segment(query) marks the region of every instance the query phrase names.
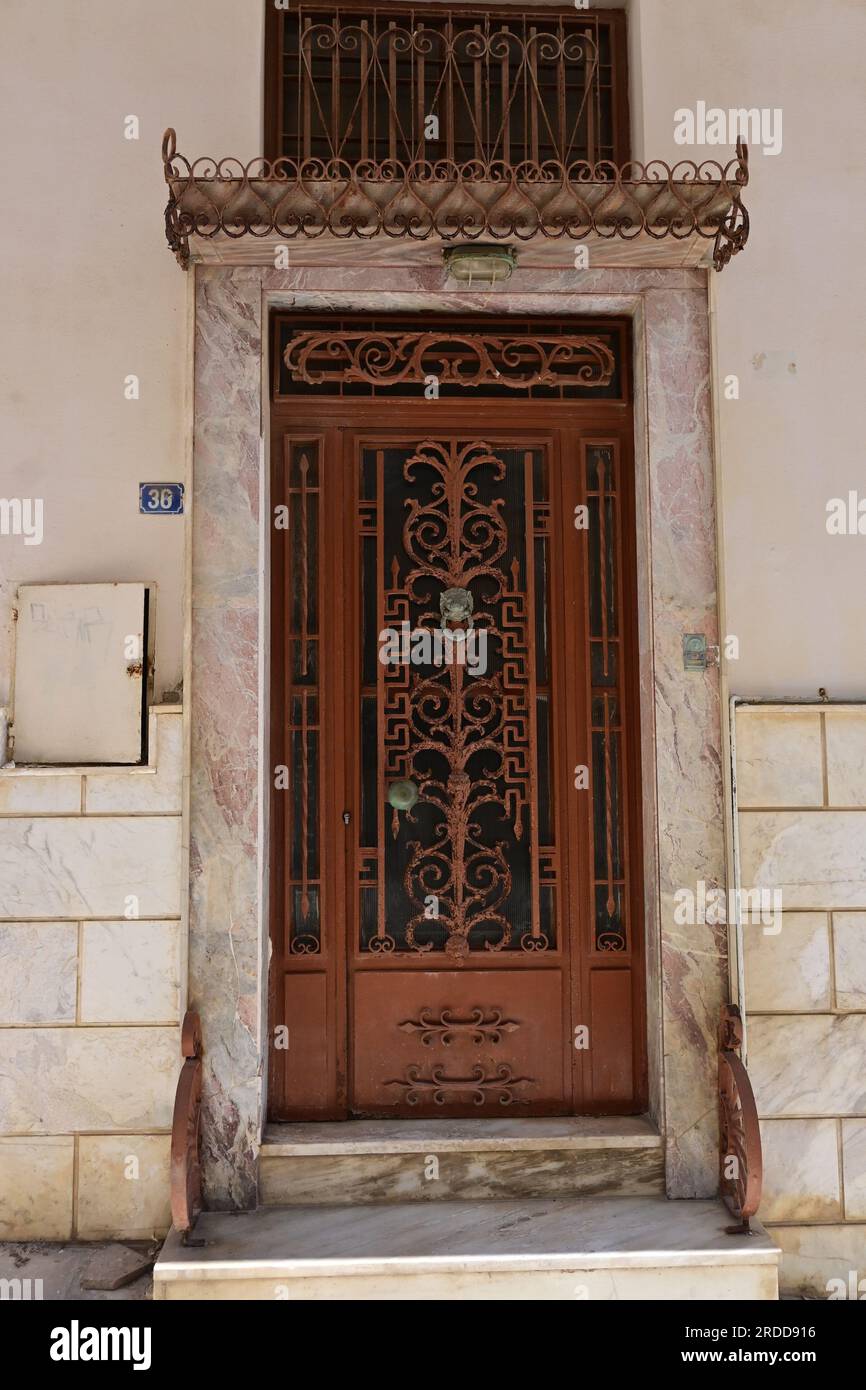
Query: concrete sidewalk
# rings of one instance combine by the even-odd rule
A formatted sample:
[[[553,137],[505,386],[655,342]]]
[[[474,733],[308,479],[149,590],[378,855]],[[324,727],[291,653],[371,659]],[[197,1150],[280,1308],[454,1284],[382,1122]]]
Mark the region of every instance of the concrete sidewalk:
[[[137,1242],[127,1243],[107,1242],[67,1243],[45,1242],[0,1242],[0,1301],[39,1299],[51,1301],[116,1300],[129,1301],[150,1299],[152,1291],[152,1274],[149,1268],[126,1286],[113,1290],[83,1289],[81,1278],[105,1272],[130,1250],[145,1259],[154,1259],[160,1245]]]

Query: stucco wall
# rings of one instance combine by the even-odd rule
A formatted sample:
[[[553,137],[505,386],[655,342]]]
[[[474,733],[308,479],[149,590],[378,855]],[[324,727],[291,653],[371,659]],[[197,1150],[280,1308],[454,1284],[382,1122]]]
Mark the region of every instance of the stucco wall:
[[[3,6],[4,72],[0,102],[4,130],[3,178],[23,213],[2,223],[6,319],[16,327],[0,347],[0,378],[6,381],[3,495],[45,498],[46,540],[38,548],[13,537],[0,540],[0,704],[7,698],[10,586],[40,580],[154,579],[159,583],[156,693],[175,685],[182,669],[182,525],[138,517],[136,484],[145,478],[181,479],[185,467],[188,285],[165,250],[160,224],[164,195],[158,149],[163,127],[175,125],[184,151],[252,157],[261,147],[262,6],[259,0],[88,0],[87,7],[8,0]],[[866,206],[861,116],[866,10],[859,0],[828,0],[817,15],[811,0],[730,0],[632,0],[630,12],[633,153],[672,159],[694,152],[673,142],[674,110],[696,103],[783,107],[784,149],[775,158],[752,152],[752,237],[746,252],[718,279],[718,373],[740,377],[740,400],[719,402],[725,539],[725,623],[740,640],[740,659],[728,672],[732,690],[743,695],[815,695],[820,684],[838,698],[862,694],[860,663],[866,620],[858,597],[866,538],[827,536],[824,503],[860,484],[866,401],[858,383],[866,340],[863,278],[853,273]],[[141,378],[140,400],[125,401],[122,381],[132,372]],[[124,117],[140,117],[140,140],[124,140]],[[694,157],[717,157],[717,147],[701,147]]]
[[[0,228],[6,329],[0,342],[3,430],[2,496],[44,499],[43,544],[27,546],[21,536],[0,536],[0,706],[8,702],[12,634],[10,614],[14,585],[44,581],[144,580],[157,582],[156,696],[177,685],[182,673],[184,521],[138,516],[138,481],[184,481],[190,423],[188,313],[189,285],[166,249],[161,219],[165,198],[160,151],[161,132],[171,123],[195,150],[254,153],[260,144],[262,5],[253,0],[88,0],[85,5],[5,0],[2,7],[2,179],[10,209]],[[139,400],[125,400],[123,383],[130,373],[139,376]],[[139,140],[124,138],[124,121],[129,114],[139,117]]]
[[[866,152],[863,140],[863,54],[866,49],[866,9],[861,0],[829,0],[818,8],[808,0],[634,0],[631,7],[633,152],[636,158],[725,158],[724,146],[682,146],[674,142],[674,112],[703,100],[708,106],[782,108],[783,147],[777,156],[751,150],[751,181],[745,200],[753,218],[747,250],[713,281],[717,301],[715,390],[718,403],[721,503],[724,537],[722,613],[725,631],[740,639],[740,659],[726,663],[731,693],[752,697],[816,696],[821,685],[836,699],[859,699],[865,694],[866,607],[862,602],[866,536],[828,536],[825,503],[858,488],[865,498],[863,440],[866,433],[866,398],[860,381],[866,352],[866,283],[861,272],[861,229],[866,218]],[[739,400],[726,400],[721,385],[730,373],[739,377]]]

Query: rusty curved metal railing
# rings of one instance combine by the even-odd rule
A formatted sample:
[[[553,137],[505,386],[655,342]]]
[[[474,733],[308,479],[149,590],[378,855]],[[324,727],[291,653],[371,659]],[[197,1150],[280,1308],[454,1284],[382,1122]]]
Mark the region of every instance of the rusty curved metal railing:
[[[728,1004],[721,1009],[719,1040],[720,1166],[720,1188],[722,1197],[739,1224],[726,1228],[729,1234],[750,1233],[750,1219],[757,1213],[762,1193],[763,1170],[762,1149],[757,1108],[750,1080],[741,1058],[743,1035],[742,1019],[738,1005]]]
[[[170,1174],[171,1211],[173,1227],[186,1238],[192,1230],[201,1207],[200,1122],[202,1084],[202,1035],[200,1018],[197,1012],[190,1010],[184,1016],[181,1035],[181,1053],[184,1059],[177,1086],[172,1122]]]
[[[605,240],[685,240],[694,236],[713,242],[713,263],[719,271],[747,244],[750,220],[741,198],[749,179],[747,145],[738,140],[736,157],[727,163],[684,160],[673,166],[659,160],[618,165],[609,161],[539,162],[416,160],[406,163],[396,159],[350,161],[340,158],[256,158],[245,164],[233,157],[188,159],[177,152],[176,133],[170,127],[163,136],[162,159],[169,194],[165,214],[166,239],[183,268],[190,262],[190,237],[313,239],[329,234],[342,240],[382,237],[424,240],[437,235],[444,242],[486,239],[524,241],[534,237],[580,241],[592,235]]]

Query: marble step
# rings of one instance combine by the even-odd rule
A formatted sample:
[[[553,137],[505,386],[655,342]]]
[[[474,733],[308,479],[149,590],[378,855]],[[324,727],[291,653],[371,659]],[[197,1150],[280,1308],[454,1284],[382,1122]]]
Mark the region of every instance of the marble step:
[[[193,1235],[201,1244],[184,1246],[176,1232],[171,1233],[153,1269],[155,1300],[568,1300],[770,1300],[778,1298],[778,1248],[759,1225],[751,1236],[725,1234],[731,1216],[719,1201],[671,1200],[656,1196],[636,1198],[538,1198],[519,1201],[444,1201],[433,1206],[420,1202],[353,1206],[262,1208],[245,1214],[203,1213]]]
[[[583,1195],[639,1196],[664,1192],[663,1157],[660,1135],[645,1117],[578,1118],[486,1120],[359,1121],[271,1125],[265,1131],[259,1166],[260,1201],[266,1205],[331,1205],[379,1202]]]

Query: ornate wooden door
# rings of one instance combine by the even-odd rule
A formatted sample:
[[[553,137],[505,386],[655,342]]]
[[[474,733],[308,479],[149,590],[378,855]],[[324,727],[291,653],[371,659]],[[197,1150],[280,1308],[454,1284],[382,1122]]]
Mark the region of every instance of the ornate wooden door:
[[[271,1092],[271,1117],[539,1115],[636,1111],[645,1105],[631,425],[627,399],[595,402],[584,393],[484,395],[484,380],[432,400],[367,394],[310,398],[277,389],[273,415],[273,704]],[[305,384],[320,386],[346,345],[321,332],[304,360],[304,332],[295,326],[282,358],[299,363]],[[494,373],[512,361],[498,339],[486,352]],[[525,337],[518,356],[526,377],[538,342]],[[430,343],[414,358],[417,377],[429,377]],[[464,362],[453,336],[444,364]]]

